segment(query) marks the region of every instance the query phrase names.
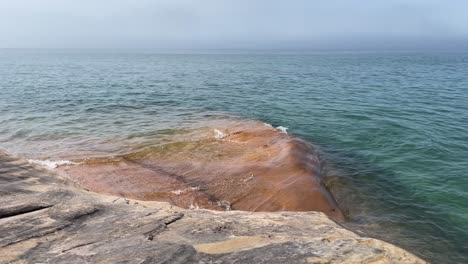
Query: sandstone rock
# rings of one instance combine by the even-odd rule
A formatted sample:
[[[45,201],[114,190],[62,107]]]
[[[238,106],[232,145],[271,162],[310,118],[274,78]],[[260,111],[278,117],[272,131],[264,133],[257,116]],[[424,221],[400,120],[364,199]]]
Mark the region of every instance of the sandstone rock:
[[[80,189],[52,172],[40,169],[26,162],[4,154],[0,155],[0,263],[192,263],[384,263],[426,263],[405,250],[379,240],[359,236],[335,223],[322,213],[316,212],[272,212],[258,213],[235,211],[186,210],[160,202],[147,202],[97,194]]]

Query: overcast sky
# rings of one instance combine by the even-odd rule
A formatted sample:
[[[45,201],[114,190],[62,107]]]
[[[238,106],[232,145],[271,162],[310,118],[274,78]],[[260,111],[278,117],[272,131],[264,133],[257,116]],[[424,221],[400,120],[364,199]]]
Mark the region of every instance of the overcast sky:
[[[321,1],[307,0],[107,0],[0,0],[0,47],[9,48],[171,48],[196,49],[205,48],[234,49],[238,48],[269,49],[285,48],[318,49],[366,49],[383,48],[387,49],[448,48],[468,48],[468,0],[325,0]]]

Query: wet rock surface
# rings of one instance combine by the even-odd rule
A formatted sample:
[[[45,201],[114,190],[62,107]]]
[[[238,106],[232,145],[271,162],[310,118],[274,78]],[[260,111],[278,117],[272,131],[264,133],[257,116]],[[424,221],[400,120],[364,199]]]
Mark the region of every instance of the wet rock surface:
[[[162,143],[145,144],[123,155],[76,160],[75,165],[58,167],[58,171],[84,188],[100,193],[125,197],[139,200],[168,202],[182,208],[198,208],[214,210],[236,210],[266,212],[271,211],[318,211],[323,212],[335,220],[343,220],[343,215],[332,195],[322,182],[322,166],[318,150],[306,142],[264,123],[252,121],[226,122],[212,126],[176,133]]]
[[[425,263],[421,259],[396,246],[374,239],[362,237],[341,227],[320,212],[261,212],[194,210],[187,210],[161,202],[147,202],[97,194],[81,189],[52,172],[40,169],[22,160],[0,153],[0,263],[208,263]]]

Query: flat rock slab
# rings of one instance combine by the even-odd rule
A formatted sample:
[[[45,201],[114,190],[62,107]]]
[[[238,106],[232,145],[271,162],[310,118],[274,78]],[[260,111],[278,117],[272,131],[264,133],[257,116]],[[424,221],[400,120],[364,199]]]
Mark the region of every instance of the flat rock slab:
[[[24,161],[5,154],[0,154],[0,263],[210,263],[418,263],[426,263],[407,251],[379,240],[362,237],[340,226],[320,212],[278,212],[256,213],[241,211],[186,210],[160,202],[145,202],[98,194],[80,189],[51,171],[43,170]]]

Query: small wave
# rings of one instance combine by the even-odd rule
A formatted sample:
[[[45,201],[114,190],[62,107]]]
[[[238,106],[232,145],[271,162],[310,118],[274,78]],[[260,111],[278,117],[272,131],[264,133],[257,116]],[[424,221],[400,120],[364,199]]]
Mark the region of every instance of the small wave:
[[[60,166],[67,165],[73,165],[77,164],[77,163],[67,160],[59,160],[55,161],[47,160],[35,160],[29,159],[28,162],[32,164],[36,164],[46,168],[49,169],[54,169]]]
[[[287,132],[288,128],[283,126],[280,126],[276,127],[276,129],[283,133],[288,134]],[[264,125],[268,127],[273,128],[273,126],[271,124],[267,123],[263,123]]]
[[[215,139],[221,140],[222,139],[227,135],[221,131],[217,129],[214,129],[215,137]]]
[[[223,132],[217,129],[214,129],[215,135],[215,139],[222,141],[232,142],[235,143],[240,143],[234,140],[226,139],[224,139],[230,135],[230,134],[223,133]]]
[[[289,129],[287,127],[279,126],[275,128],[283,133],[288,134],[287,130]]]

